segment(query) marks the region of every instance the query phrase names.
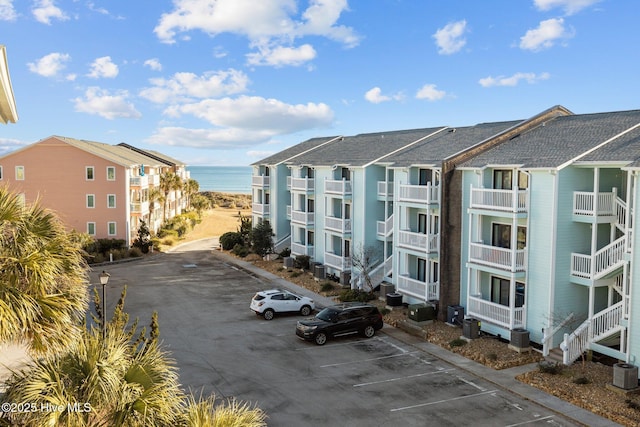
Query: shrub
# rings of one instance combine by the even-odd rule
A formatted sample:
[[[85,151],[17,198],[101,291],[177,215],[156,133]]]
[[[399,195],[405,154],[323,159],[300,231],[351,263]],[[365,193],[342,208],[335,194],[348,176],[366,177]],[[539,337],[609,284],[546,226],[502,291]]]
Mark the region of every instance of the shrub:
[[[178,238],[179,236],[178,231],[177,231],[173,229],[165,228],[161,228],[158,232],[158,234],[157,234],[159,238],[169,238],[173,237],[174,238]]]
[[[384,316],[390,313],[392,311],[388,308],[384,307],[385,308],[380,309],[381,314]]]
[[[453,348],[454,347],[460,347],[466,345],[467,343],[468,342],[463,339],[459,338],[455,338],[457,339],[454,339],[449,342],[449,346]]]
[[[272,239],[274,235],[270,223],[267,221],[263,221],[253,228],[252,228],[249,234],[249,238],[254,252],[263,257],[268,254],[273,252],[273,241]]]
[[[285,248],[278,254],[280,258],[283,258],[288,257],[291,255],[291,251],[290,248]]]
[[[243,238],[239,232],[227,232],[222,234],[219,239],[221,246],[223,250],[231,250],[237,245],[243,245]]]
[[[498,359],[498,355],[495,353],[490,353],[486,356],[488,360],[492,361],[496,361]]]
[[[290,273],[290,277],[295,278],[295,277],[299,277],[302,273],[299,271],[293,271]]]
[[[129,257],[135,257],[133,258],[141,257],[143,254],[143,250],[138,247],[132,247],[129,251]]]
[[[545,361],[543,361],[538,364],[538,368],[541,373],[544,373],[552,375],[557,375],[561,373],[563,369],[562,365],[558,363],[551,362]]]
[[[368,292],[358,289],[346,289],[341,291],[338,297],[339,300],[344,302],[348,301],[352,301],[367,302],[374,299],[376,297],[372,293]]]
[[[327,281],[322,284],[320,290],[323,292],[329,292],[333,291],[334,287],[334,285],[330,282]]]
[[[294,263],[294,267],[307,270],[309,269],[310,261],[310,256],[306,255],[297,255],[295,258]]]
[[[588,384],[591,382],[588,378],[584,377],[578,377],[574,379],[573,378],[573,383],[582,385],[584,384]]]
[[[640,404],[630,399],[625,400],[625,404],[626,403],[628,408],[636,410],[639,410],[640,408]]]
[[[240,244],[236,244],[233,248],[232,251],[234,254],[240,257],[246,257],[249,253],[249,249],[244,246]]]
[[[101,253],[99,253],[94,256],[93,257],[92,263],[100,263],[105,262],[105,258],[103,254]]]
[[[162,244],[166,246],[172,246],[174,244],[174,240],[169,238],[162,240]]]

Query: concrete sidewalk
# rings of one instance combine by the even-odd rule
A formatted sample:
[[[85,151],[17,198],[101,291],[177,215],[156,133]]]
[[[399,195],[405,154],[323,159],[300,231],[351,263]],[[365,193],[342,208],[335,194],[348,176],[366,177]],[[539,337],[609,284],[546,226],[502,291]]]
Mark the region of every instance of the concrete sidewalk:
[[[532,364],[501,370],[493,369],[449,351],[441,347],[424,341],[417,337],[397,328],[385,324],[381,332],[449,363],[460,369],[482,378],[508,391],[568,418],[577,423],[591,427],[606,427],[619,426],[619,424],[581,408],[521,382],[514,378],[520,374],[537,369],[537,364]],[[263,270],[246,261],[241,260],[218,251],[214,251],[216,256],[225,258],[226,262],[271,283],[273,288],[283,288],[313,299],[320,308],[332,305],[336,303],[333,299],[321,296],[273,274]]]

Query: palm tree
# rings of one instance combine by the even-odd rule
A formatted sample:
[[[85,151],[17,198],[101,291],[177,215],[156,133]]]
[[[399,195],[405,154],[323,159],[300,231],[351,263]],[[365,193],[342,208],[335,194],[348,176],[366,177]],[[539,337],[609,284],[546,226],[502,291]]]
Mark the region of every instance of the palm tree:
[[[149,212],[150,210],[149,219],[149,224],[152,232],[155,233],[156,231],[156,217],[155,212],[156,202],[157,202],[164,206],[165,200],[166,200],[163,192],[160,187],[154,187],[149,190]]]
[[[160,188],[164,196],[163,213],[163,221],[167,220],[166,210],[170,192],[175,191],[181,188],[182,183],[180,177],[173,172],[166,172],[160,176]]]
[[[38,354],[61,352],[80,338],[81,323],[87,308],[87,268],[79,241],[65,231],[64,225],[53,213],[39,206],[38,202],[26,206],[19,195],[12,194],[6,186],[0,189],[0,342],[25,342],[30,352]]]
[[[214,395],[198,400],[191,394],[187,400],[187,405],[183,413],[184,425],[188,427],[224,427],[228,426],[261,427],[267,425],[265,421],[267,417],[265,413],[260,409],[249,405],[245,403],[241,403],[234,399],[231,399],[223,403],[216,404],[216,399]]]
[[[193,179],[188,179],[190,180],[185,181],[183,185],[183,189],[186,197],[187,199],[187,205],[189,208],[193,205],[192,204],[191,196],[199,192],[199,182]]]

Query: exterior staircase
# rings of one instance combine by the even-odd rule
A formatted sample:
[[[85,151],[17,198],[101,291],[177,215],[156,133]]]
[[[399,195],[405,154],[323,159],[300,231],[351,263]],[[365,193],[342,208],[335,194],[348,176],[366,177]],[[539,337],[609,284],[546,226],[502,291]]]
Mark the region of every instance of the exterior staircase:
[[[393,272],[392,267],[392,256],[389,256],[385,261],[378,264],[369,272],[369,277],[371,281],[371,289],[375,289],[379,285],[387,278],[391,276]],[[359,289],[364,289],[366,286],[364,274],[360,273],[352,277],[352,288]]]

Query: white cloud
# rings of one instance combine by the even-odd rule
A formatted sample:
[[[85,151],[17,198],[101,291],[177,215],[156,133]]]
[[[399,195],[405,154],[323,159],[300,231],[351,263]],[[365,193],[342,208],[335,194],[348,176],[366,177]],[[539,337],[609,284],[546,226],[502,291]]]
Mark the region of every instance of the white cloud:
[[[12,4],[12,0],[0,0],[0,21],[15,21],[17,18],[17,14]]]
[[[104,56],[96,59],[91,65],[91,72],[86,76],[93,78],[114,78],[118,75],[119,71],[118,66],[113,63],[110,56]]]
[[[274,48],[270,48],[265,46],[259,48],[259,52],[247,54],[248,64],[253,65],[266,65],[280,67],[284,65],[295,66],[302,65],[316,57],[316,51],[310,44],[305,44],[297,48],[278,46]]]
[[[62,70],[66,67],[65,63],[71,60],[70,55],[56,52],[55,53],[51,53],[41,58],[35,62],[27,64],[30,71],[45,77],[57,77]]]
[[[542,11],[547,11],[557,7],[562,8],[567,15],[571,15],[576,13],[583,9],[602,0],[534,0],[534,3],[537,8]]]
[[[149,67],[150,68],[155,71],[161,71],[162,69],[162,65],[157,58],[154,58],[144,61],[144,65]]]
[[[54,0],[36,0],[32,13],[37,21],[45,24],[50,25],[52,19],[57,19],[62,21],[70,19],[67,15],[59,8],[54,4]]]
[[[237,128],[229,128],[197,129],[178,127],[161,127],[155,133],[145,141],[154,144],[169,146],[178,146],[198,148],[235,148],[254,145],[268,141],[272,134],[268,132],[250,131]]]
[[[430,101],[436,101],[441,99],[446,96],[446,92],[441,90],[436,89],[436,84],[425,84],[422,88],[417,91],[416,96],[417,99],[426,99]]]
[[[289,60],[294,59],[293,64],[297,66],[302,59],[315,57],[315,49],[312,56],[309,44],[299,48],[285,47],[291,46],[296,39],[307,36],[321,36],[337,41],[348,47],[355,47],[361,39],[352,28],[337,24],[341,14],[348,9],[347,0],[309,0],[307,9],[298,15],[297,0],[215,0],[174,0],[174,10],[162,15],[154,31],[158,38],[164,43],[175,43],[177,34],[197,30],[213,36],[226,32],[246,36],[251,47],[269,46],[272,53],[279,53]],[[249,58],[261,65],[271,65],[271,56],[261,51]],[[280,66],[289,64],[275,56],[275,65]],[[286,46],[280,49],[275,46]]]
[[[520,46],[521,49],[536,51],[552,47],[558,39],[566,39],[574,36],[564,28],[564,20],[561,18],[552,18],[552,19],[541,21],[539,26],[535,29],[527,31],[525,35],[521,37]]]
[[[514,86],[518,85],[520,81],[525,81],[530,84],[533,84],[537,82],[542,80],[546,80],[550,78],[550,74],[546,72],[538,75],[534,73],[524,73],[520,72],[508,77],[503,76],[493,77],[490,76],[479,80],[479,84],[484,87],[503,86]]]
[[[23,142],[19,140],[15,139],[4,138],[0,138],[0,157],[11,152],[26,146],[32,142]]]
[[[378,87],[374,87],[365,93],[364,98],[368,101],[375,104],[393,100],[401,100],[404,98],[402,94],[398,93],[390,96],[388,95],[382,95],[382,90]]]
[[[128,102],[129,95],[127,91],[118,91],[112,95],[106,90],[95,87],[91,87],[86,90],[84,98],[74,98],[75,107],[75,111],[82,112],[94,115],[98,115],[104,118],[111,120],[118,118],[139,118],[143,115],[137,111],[132,103]]]
[[[438,47],[438,53],[440,54],[447,55],[455,53],[461,50],[466,43],[466,39],[463,37],[467,30],[466,27],[467,23],[466,20],[459,21],[447,24],[444,28],[438,29],[432,37],[436,40],[436,44]]]
[[[246,152],[246,154],[249,158],[256,159],[264,159],[276,153],[272,151],[251,150],[250,150]]]
[[[162,103],[173,102],[186,99],[217,97],[241,93],[246,91],[249,80],[246,74],[241,71],[230,69],[225,71],[211,72],[207,72],[200,76],[193,73],[189,73],[185,72],[177,73],[170,79],[158,78],[150,79],[150,83],[154,86],[140,91],[141,96],[155,103]]]

